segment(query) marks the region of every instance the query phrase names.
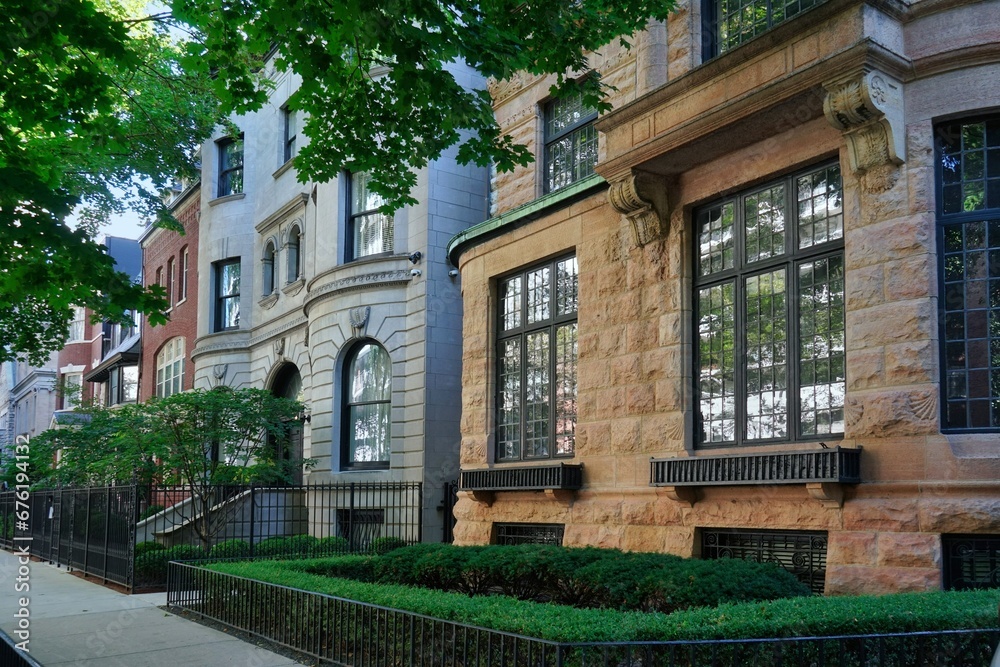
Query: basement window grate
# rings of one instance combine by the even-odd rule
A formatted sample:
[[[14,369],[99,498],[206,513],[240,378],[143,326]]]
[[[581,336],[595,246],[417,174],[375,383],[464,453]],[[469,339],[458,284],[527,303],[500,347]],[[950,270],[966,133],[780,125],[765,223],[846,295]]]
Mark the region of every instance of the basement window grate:
[[[826,532],[800,531],[789,532],[773,531],[752,531],[703,529],[701,533],[702,559],[733,558],[758,562],[769,562],[777,564],[794,575],[815,593],[820,594],[824,592],[827,554],[827,536]]]
[[[496,523],[494,527],[494,544],[503,545],[535,544],[562,545],[564,530],[564,524]]]

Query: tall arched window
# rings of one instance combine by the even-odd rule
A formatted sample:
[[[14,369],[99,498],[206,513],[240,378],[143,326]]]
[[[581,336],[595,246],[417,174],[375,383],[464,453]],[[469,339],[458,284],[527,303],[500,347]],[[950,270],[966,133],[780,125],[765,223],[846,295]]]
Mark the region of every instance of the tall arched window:
[[[344,370],[343,448],[342,461],[344,468],[385,468],[389,465],[391,408],[391,388],[392,380],[391,361],[386,351],[378,344],[372,341],[364,341],[351,350],[345,362]]]
[[[292,283],[298,280],[301,274],[300,242],[301,232],[301,228],[297,225],[293,225],[289,231],[286,245],[287,283]]]
[[[157,356],[156,361],[156,393],[158,397],[164,398],[183,390],[183,374],[184,368],[185,346],[183,337],[176,337],[165,344]]]
[[[263,266],[262,277],[263,282],[262,289],[262,296],[268,296],[273,292],[275,287],[275,243],[269,239],[265,245],[262,261]]]

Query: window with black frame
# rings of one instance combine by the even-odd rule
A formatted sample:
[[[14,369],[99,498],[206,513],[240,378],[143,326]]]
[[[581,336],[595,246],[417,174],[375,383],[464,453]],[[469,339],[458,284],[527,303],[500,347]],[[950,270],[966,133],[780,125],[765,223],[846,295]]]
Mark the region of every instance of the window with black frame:
[[[348,261],[368,256],[392,252],[394,247],[394,225],[393,216],[382,213],[379,209],[384,203],[383,199],[369,188],[370,176],[367,172],[354,172],[349,175],[350,187],[350,209],[348,213],[347,246],[351,252]]]
[[[572,96],[554,99],[544,105],[543,111],[545,143],[544,155],[545,183],[545,192],[553,192],[593,174],[597,160],[598,137],[594,122],[597,117],[597,110],[585,105],[581,93]]]
[[[298,113],[284,105],[281,109],[283,120],[283,140],[282,144],[283,162],[287,162],[293,158],[297,153],[297,135]]]
[[[577,412],[577,366],[578,344],[577,316],[578,294],[578,266],[576,256],[556,259],[500,280],[498,285],[497,390],[496,459],[503,461],[534,460],[574,456]]]
[[[936,128],[938,192],[938,235],[941,289],[940,309],[943,368],[943,399],[942,429],[948,431],[994,431],[1000,428],[1000,116],[969,120],[959,120],[941,124]]]
[[[242,135],[238,138],[228,138],[218,142],[219,163],[218,184],[218,197],[241,193],[244,191],[244,156],[243,139]]]
[[[845,331],[842,185],[839,166],[832,164],[787,177],[702,208],[695,213],[695,328],[698,337],[695,362],[697,439],[701,446],[751,445],[794,440],[837,437],[844,432],[845,370]]]
[[[345,360],[343,387],[344,396],[342,465],[346,468],[389,468],[391,433],[392,364],[388,354],[382,346],[371,340],[359,342],[350,352]]]
[[[703,9],[707,34],[704,38],[704,59],[708,60],[735,48],[772,28],[776,25],[820,3],[824,0],[703,0]]]
[[[216,295],[215,304],[215,332],[240,328],[240,276],[241,270],[239,258],[216,263],[215,268]]]

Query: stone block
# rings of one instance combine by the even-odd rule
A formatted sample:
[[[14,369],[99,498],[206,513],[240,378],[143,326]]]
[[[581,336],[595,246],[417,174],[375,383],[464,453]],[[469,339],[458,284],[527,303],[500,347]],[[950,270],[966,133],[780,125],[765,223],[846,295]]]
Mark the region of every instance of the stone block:
[[[900,301],[912,299],[925,298],[936,295],[937,274],[936,267],[929,253],[890,262],[885,265],[885,293],[887,301]]]
[[[848,310],[846,319],[847,339],[851,341],[852,348],[870,348],[907,341],[929,339],[937,316],[931,300],[915,300],[885,304],[879,307],[852,311]]]
[[[914,532],[920,530],[917,515],[918,506],[915,498],[893,498],[881,499],[855,498],[845,503],[842,512],[842,526],[845,531],[869,531]]]
[[[847,386],[850,391],[879,387],[885,383],[884,372],[884,353],[882,348],[850,350],[846,358]]]
[[[884,533],[878,533],[878,552],[877,565],[884,567],[919,568],[931,568],[940,570],[941,564],[941,543],[939,534],[919,533]]]
[[[645,415],[653,412],[655,405],[655,396],[654,387],[650,384],[639,384],[630,386],[626,388],[626,410],[629,415]]]
[[[852,311],[881,305],[885,302],[883,279],[883,267],[879,264],[856,267],[847,272],[845,278],[845,301],[848,310]]]
[[[926,253],[933,240],[935,218],[931,215],[914,215],[885,221],[852,231],[849,227],[845,240],[847,275],[860,267],[881,264],[887,261]]]
[[[669,378],[655,382],[655,387],[656,409],[662,411],[670,411],[679,410],[684,407],[684,385],[682,379],[678,378]]]
[[[666,346],[678,344],[683,342],[682,333],[683,333],[682,316],[680,312],[673,312],[662,315],[659,319],[658,342],[659,346]]]
[[[634,418],[626,418],[616,419],[611,422],[611,433],[612,447],[614,452],[622,454],[631,454],[639,451],[641,444],[641,419],[632,417]]]
[[[876,564],[877,550],[877,534],[873,532],[857,532],[837,531],[829,533],[827,561],[828,567],[834,565],[863,565],[872,566]]]
[[[930,383],[937,381],[938,377],[937,354],[937,347],[931,340],[919,340],[886,346],[885,353],[886,372],[885,377],[887,385],[906,385]]]
[[[827,595],[869,595],[939,590],[941,586],[941,570],[933,568],[879,567],[838,565],[827,567],[825,591]]]
[[[639,525],[625,525],[622,537],[622,548],[627,551],[644,552],[663,552],[665,544],[665,530],[659,526]]]
[[[920,499],[917,515],[919,530],[934,533],[954,534],[967,533],[1000,533],[1000,496],[969,495],[962,497],[953,497],[926,495]]]
[[[936,433],[938,429],[938,413],[937,392],[932,389],[913,390],[873,391],[851,395],[847,397],[845,408],[845,435],[852,438],[902,436]]]

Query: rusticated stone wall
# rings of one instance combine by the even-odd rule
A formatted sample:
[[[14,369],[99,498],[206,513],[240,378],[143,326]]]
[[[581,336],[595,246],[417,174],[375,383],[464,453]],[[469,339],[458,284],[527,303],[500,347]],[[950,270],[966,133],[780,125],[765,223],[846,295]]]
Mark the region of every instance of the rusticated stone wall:
[[[564,544],[602,546],[700,556],[700,529],[722,528],[826,531],[828,538],[826,592],[836,594],[939,589],[942,581],[942,534],[1000,534],[1000,436],[941,434],[934,138],[935,119],[982,115],[1000,106],[1000,94],[990,82],[1000,80],[1000,18],[983,3],[943,2],[929,10],[828,0],[816,22],[791,22],[749,47],[745,59],[730,53],[728,69],[715,62],[700,68],[696,10],[684,4],[666,25],[669,82],[617,110],[602,126],[600,171],[612,181],[633,169],[652,175],[669,204],[660,236],[638,244],[627,219],[599,193],[463,250],[460,259],[465,307],[463,370],[462,468],[497,466],[492,456],[494,426],[496,277],[560,253],[576,251],[580,267],[577,443],[573,462],[584,465],[584,488],[577,493],[498,492],[490,506],[463,493],[457,509],[457,543],[488,543],[495,522],[564,523]],[[843,487],[843,502],[820,502],[804,485],[703,487],[688,501],[673,500],[669,490],[650,487],[650,458],[700,455],[693,438],[692,210],[704,203],[831,159],[840,161],[844,187],[846,299],[846,433],[828,444],[862,448],[861,484]],[[898,59],[899,100],[873,113],[886,119],[888,144],[866,155],[855,134],[872,126],[840,127],[822,111],[830,96],[891,63],[885,52]],[[494,181],[500,212],[529,200],[540,178],[528,169]],[[536,82],[497,105],[498,118],[533,116],[540,96]],[[711,452],[721,454],[812,449],[816,441]],[[932,36],[941,24],[949,28],[951,51]],[[741,72],[754,72],[755,91]],[[877,58],[865,50],[879,43]]]

